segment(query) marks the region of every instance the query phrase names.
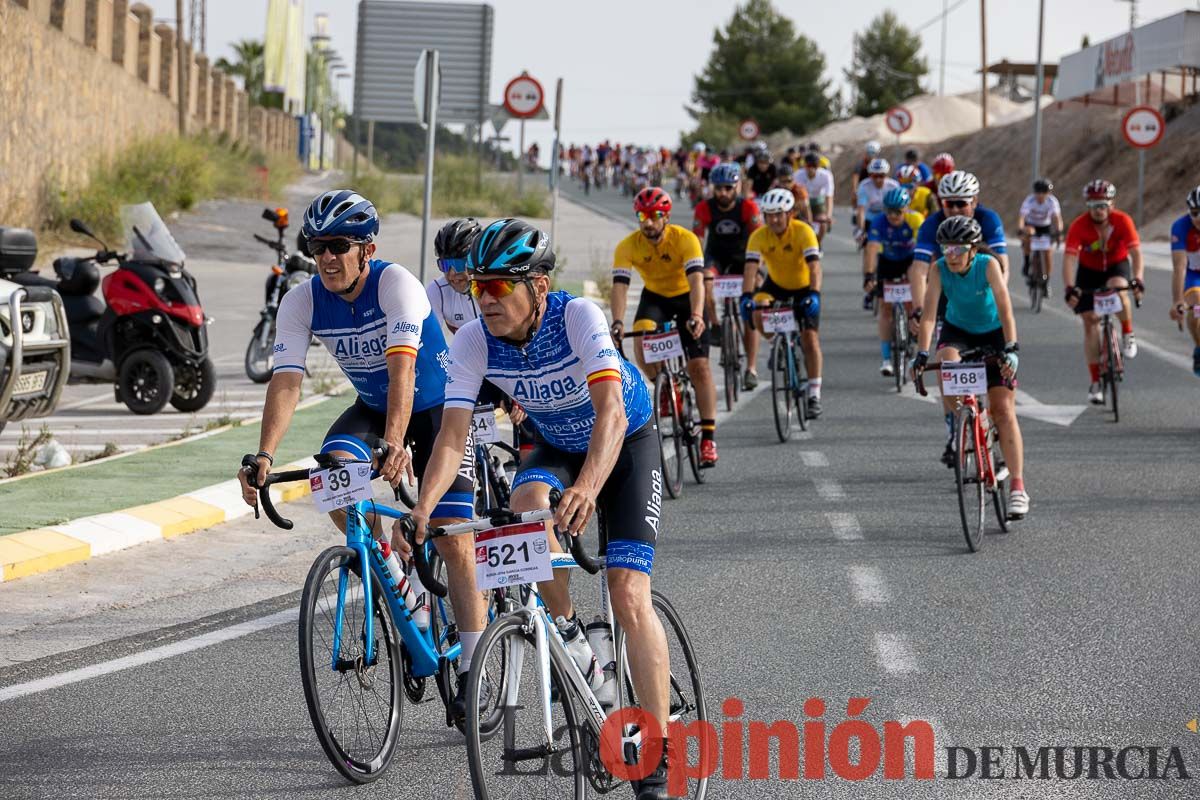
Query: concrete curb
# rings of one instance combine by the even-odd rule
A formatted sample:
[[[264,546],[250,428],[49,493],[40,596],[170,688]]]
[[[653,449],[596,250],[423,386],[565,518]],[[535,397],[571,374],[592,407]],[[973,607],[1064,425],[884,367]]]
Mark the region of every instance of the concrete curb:
[[[251,513],[252,509],[243,503],[238,480],[229,480],[169,499],[112,512],[89,516],[60,525],[25,531],[0,537],[0,583],[54,570],[98,556],[148,542],[168,539],[206,529]],[[308,495],[310,491],[308,484],[299,483],[271,490],[274,502],[287,502]],[[284,466],[280,469],[312,468],[316,462],[310,458]]]

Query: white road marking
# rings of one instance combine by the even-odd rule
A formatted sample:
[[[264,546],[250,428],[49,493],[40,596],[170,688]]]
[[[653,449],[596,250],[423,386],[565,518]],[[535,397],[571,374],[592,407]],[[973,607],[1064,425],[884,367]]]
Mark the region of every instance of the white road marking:
[[[815,478],[814,481],[818,494],[824,499],[830,501],[841,500],[845,498],[845,492],[838,482],[825,478]]]
[[[857,541],[863,539],[862,529],[854,514],[842,512],[828,512],[826,516],[837,538],[844,541]]]
[[[876,567],[865,565],[850,565],[849,577],[853,585],[856,600],[861,603],[874,604],[883,604],[890,601],[891,595],[882,575]]]
[[[292,608],[261,618],[240,623],[226,628],[208,632],[201,635],[127,656],[35,680],[0,688],[0,702],[18,698],[144,665],[242,637],[284,624],[295,623],[298,619],[298,608]]]
[[[829,462],[825,454],[819,451],[801,451],[801,457],[805,467],[822,468],[829,466]]]
[[[890,633],[876,632],[875,637],[875,646],[877,657],[880,667],[890,674],[913,674],[919,671],[916,658],[906,635],[901,633]]]

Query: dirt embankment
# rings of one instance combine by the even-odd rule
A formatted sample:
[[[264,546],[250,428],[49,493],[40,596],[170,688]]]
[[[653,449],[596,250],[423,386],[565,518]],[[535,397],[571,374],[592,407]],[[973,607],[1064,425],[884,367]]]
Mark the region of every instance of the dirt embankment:
[[[1126,144],[1119,129],[1124,108],[1070,105],[1061,109],[1051,106],[1043,110],[1041,172],[1052,180],[1067,222],[1084,211],[1082,189],[1091,179],[1106,178],[1118,187],[1117,206],[1133,214],[1136,210],[1138,151]],[[983,203],[1001,213],[1007,230],[1014,227],[1020,204],[1029,191],[1033,135],[1033,118],[918,146],[927,162],[938,152],[951,152],[959,168],[974,172],[981,181]],[[1195,106],[1169,120],[1163,140],[1146,154],[1144,238],[1166,238],[1171,222],[1186,210],[1184,200],[1188,192],[1200,183],[1200,106]],[[861,146],[849,148],[833,162],[841,196],[848,197],[850,176],[861,158]]]

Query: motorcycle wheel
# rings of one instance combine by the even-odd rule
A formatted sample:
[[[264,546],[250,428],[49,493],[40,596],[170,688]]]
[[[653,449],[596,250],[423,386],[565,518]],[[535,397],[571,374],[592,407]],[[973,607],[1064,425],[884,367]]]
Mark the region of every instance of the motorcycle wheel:
[[[118,377],[118,393],[122,402],[135,414],[148,415],[160,412],[171,399],[175,381],[173,368],[165,356],[156,350],[142,349],[129,354],[121,364]]]
[[[198,366],[190,364],[182,364],[175,369],[175,388],[170,400],[171,405],[181,412],[194,412],[206,407],[214,394],[216,383],[215,368],[210,358],[205,358]]]
[[[253,332],[245,354],[244,365],[247,376],[252,382],[261,384],[269,381],[272,375],[273,361],[273,350],[275,334],[273,321],[260,320]],[[271,326],[268,334],[265,347],[260,346],[262,330],[267,325]]]

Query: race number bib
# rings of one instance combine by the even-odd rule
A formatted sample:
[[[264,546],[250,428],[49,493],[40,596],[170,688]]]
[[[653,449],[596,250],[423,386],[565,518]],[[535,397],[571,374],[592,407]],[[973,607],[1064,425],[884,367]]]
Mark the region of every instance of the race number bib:
[[[678,331],[670,331],[662,334],[648,334],[642,337],[643,358],[646,363],[656,363],[683,356],[683,347]]]
[[[549,545],[550,521],[514,524],[479,532],[475,535],[476,553],[476,585],[478,589],[488,589],[551,580],[553,575]]]
[[[885,283],[883,286],[884,301],[888,303],[903,303],[912,301],[912,289],[910,283]]]
[[[979,394],[987,390],[987,382],[986,369],[984,364],[943,363],[941,370],[941,377],[943,394],[947,396],[963,396]]]
[[[766,310],[762,312],[762,322],[764,333],[789,333],[797,330],[797,326],[793,311],[789,307],[780,309]]]
[[[497,427],[494,406],[490,404],[476,406],[472,420],[472,435],[475,443],[487,443],[498,442],[500,439]]]
[[[1051,248],[1051,237],[1048,235],[1035,236],[1030,237],[1030,249],[1033,251],[1049,251]]]
[[[328,512],[352,505],[362,500],[367,500],[373,497],[371,485],[371,463],[351,463],[340,467],[324,469],[315,469],[310,472],[310,489],[318,510],[322,512]]]
[[[1123,307],[1119,293],[1115,292],[1095,293],[1093,300],[1093,307],[1096,314],[1103,316],[1117,314],[1121,312]]]
[[[743,284],[743,278],[735,276],[717,276],[714,280],[714,297],[719,300],[728,299],[737,299],[741,296]]]

